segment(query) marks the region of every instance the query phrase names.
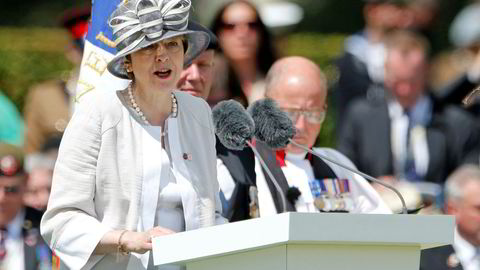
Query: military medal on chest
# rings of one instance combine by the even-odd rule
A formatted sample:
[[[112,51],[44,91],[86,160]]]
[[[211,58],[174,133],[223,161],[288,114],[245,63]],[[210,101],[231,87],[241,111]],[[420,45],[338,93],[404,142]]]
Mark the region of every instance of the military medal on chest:
[[[335,179],[337,178],[330,179],[327,178],[323,179],[315,179],[309,183],[314,199],[314,204],[317,209],[321,212],[349,212],[353,210],[354,205],[350,190],[349,180],[345,179]]]

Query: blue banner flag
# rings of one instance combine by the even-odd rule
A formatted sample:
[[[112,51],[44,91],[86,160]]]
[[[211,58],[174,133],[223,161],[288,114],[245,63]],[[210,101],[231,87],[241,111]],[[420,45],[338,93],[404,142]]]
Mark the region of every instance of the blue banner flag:
[[[108,25],[108,19],[110,15],[115,9],[122,0],[93,0],[92,3],[92,17],[91,24],[88,31],[86,39],[93,45],[106,51],[114,55],[116,52],[115,48],[108,45],[104,42],[113,41],[112,29]]]
[[[88,101],[89,93],[96,90],[105,91],[113,91],[123,89],[128,85],[129,81],[117,78],[107,71],[107,63],[112,59],[116,52],[112,31],[108,24],[108,20],[111,14],[123,0],[92,0],[92,17],[87,34],[80,72],[76,91],[75,106]]]

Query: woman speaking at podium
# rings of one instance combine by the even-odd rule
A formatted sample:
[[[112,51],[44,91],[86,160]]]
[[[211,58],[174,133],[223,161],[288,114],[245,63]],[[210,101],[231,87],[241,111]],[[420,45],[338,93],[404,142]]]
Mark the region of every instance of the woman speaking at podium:
[[[42,235],[63,264],[70,269],[154,269],[151,253],[151,237],[223,223],[224,219],[219,215],[218,184],[216,180],[216,165],[215,138],[209,106],[203,100],[175,90],[182,69],[207,47],[210,38],[205,32],[187,30],[190,0],[130,0],[122,2],[110,16],[109,23],[113,30],[117,53],[108,65],[109,72],[118,77],[131,80],[131,84],[125,89],[117,91],[96,91],[90,102],[78,107],[64,134],[54,174],[52,190],[48,207],[41,224]]]

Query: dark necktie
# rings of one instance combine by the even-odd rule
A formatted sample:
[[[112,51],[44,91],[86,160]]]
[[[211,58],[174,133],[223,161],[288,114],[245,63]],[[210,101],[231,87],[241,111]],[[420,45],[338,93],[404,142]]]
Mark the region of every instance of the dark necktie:
[[[408,118],[407,138],[406,143],[406,154],[404,172],[406,180],[415,181],[419,180],[419,177],[416,171],[415,164],[414,154],[413,151],[413,147],[411,144],[411,131],[413,127],[414,122],[413,124],[412,114],[411,110],[405,110],[405,114]]]
[[[6,239],[8,232],[6,229],[7,228],[0,228],[0,261],[4,261],[3,260],[6,256],[7,252],[5,244],[6,240]]]

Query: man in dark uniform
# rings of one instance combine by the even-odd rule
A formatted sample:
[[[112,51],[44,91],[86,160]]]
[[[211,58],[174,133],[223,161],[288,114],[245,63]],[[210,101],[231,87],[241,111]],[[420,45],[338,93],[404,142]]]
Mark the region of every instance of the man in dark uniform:
[[[81,63],[84,46],[84,38],[87,32],[88,21],[90,17],[90,7],[87,8],[70,10],[65,13],[61,20],[61,25],[71,34],[72,42],[65,52],[65,57],[76,67],[63,78],[42,82],[33,86],[29,89],[24,110],[25,127],[25,151],[27,155],[38,152],[48,139],[54,136],[61,136],[66,127],[71,115],[71,109],[78,77],[78,67]]]
[[[320,132],[327,113],[327,80],[321,69],[311,60],[303,57],[295,56],[289,56],[276,61],[268,71],[265,82],[265,96],[275,101],[280,109],[284,111],[292,120],[296,133],[292,139],[296,144],[290,143],[283,149],[272,150],[266,144],[256,141],[256,148],[271,172],[270,174],[260,166],[260,162],[256,162],[256,186],[258,190],[258,203],[260,216],[264,217],[287,211],[308,212],[377,213],[387,214],[392,212],[368,182],[363,177],[308,153],[302,148],[296,145],[302,145],[332,160],[351,168],[355,167],[349,159],[334,149],[323,147],[315,147],[315,142]]]
[[[217,169],[218,179],[221,190],[220,197],[222,201],[223,210],[223,214],[230,222],[248,219],[257,215],[254,210],[256,205],[249,206],[254,199],[250,199],[255,194],[251,194],[250,188],[255,185],[255,173],[254,169],[255,161],[253,152],[249,148],[239,151],[230,150],[223,146],[217,139],[216,147],[217,153]],[[210,43],[206,50],[193,60],[192,64],[184,69],[178,84],[179,89],[201,98],[207,99],[211,90],[214,76],[213,71],[215,49],[218,50],[218,43],[214,34],[209,30],[195,23],[190,21],[189,28],[193,30],[204,31],[208,33],[210,37]],[[249,211],[252,207],[252,213]]]
[[[39,226],[42,213],[32,208],[24,207],[23,201],[23,197],[26,187],[27,175],[23,168],[23,155],[21,149],[15,146],[4,143],[0,143],[0,270],[18,269],[35,270],[51,269],[51,254],[50,250],[40,235]]]

